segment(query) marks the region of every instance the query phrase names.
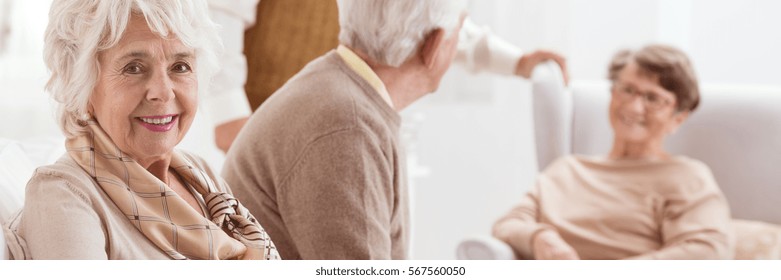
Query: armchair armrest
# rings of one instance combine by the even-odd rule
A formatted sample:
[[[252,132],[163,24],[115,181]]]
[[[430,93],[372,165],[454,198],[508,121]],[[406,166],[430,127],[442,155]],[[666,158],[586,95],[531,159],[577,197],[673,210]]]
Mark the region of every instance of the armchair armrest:
[[[511,260],[515,259],[515,255],[511,247],[504,242],[490,236],[478,236],[461,241],[457,248],[457,259],[464,260]]]
[[[532,74],[532,104],[538,170],[542,170],[550,163],[560,157],[571,153],[573,104],[572,96],[563,81],[563,75],[558,65],[554,62],[549,61],[536,66]]]

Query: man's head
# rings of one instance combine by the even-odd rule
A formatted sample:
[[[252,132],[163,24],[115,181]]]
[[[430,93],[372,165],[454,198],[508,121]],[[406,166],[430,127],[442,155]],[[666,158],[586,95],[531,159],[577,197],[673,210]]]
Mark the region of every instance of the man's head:
[[[338,0],[340,26],[341,30],[339,37],[340,43],[364,55],[370,64],[399,69],[408,75],[416,75],[419,92],[426,93],[436,90],[442,77],[455,56],[459,31],[465,14],[466,0]]]
[[[450,37],[460,24],[461,16],[465,9],[466,0],[458,0],[338,0],[340,29],[339,40],[344,45],[360,50],[368,55],[377,62],[391,66],[398,67],[412,56],[420,49],[428,35],[437,28],[445,31],[445,37]]]

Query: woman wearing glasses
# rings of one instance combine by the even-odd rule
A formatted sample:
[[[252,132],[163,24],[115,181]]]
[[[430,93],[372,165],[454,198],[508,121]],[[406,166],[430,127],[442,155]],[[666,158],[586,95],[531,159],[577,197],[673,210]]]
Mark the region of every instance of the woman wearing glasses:
[[[668,46],[652,45],[636,51],[623,51],[616,54],[609,67],[609,77],[612,82],[612,96],[609,108],[609,119],[614,132],[614,141],[610,153],[604,157],[566,156],[556,161],[545,169],[530,192],[524,196],[521,202],[495,224],[493,232],[496,237],[509,244],[521,259],[719,259],[730,258],[728,227],[730,215],[727,203],[707,166],[701,162],[687,157],[667,154],[663,145],[665,139],[678,128],[697,107],[699,102],[698,83],[689,59],[679,50]]]

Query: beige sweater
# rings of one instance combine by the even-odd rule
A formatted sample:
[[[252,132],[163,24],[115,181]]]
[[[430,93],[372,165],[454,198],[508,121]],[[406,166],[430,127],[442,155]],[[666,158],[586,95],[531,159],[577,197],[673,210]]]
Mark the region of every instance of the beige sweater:
[[[731,257],[728,239],[730,214],[727,203],[707,166],[700,162],[686,157],[675,157],[668,160],[650,161],[616,160],[577,156],[567,156],[551,164],[539,177],[535,186],[510,213],[498,221],[494,228],[495,233],[511,224],[522,230],[513,233],[513,240],[506,240],[521,258],[533,258],[532,237],[542,229],[555,229],[577,252],[582,259],[723,259]]]
[[[170,259],[169,255],[162,251],[136,228],[95,182],[69,155],[65,154],[54,164],[38,168],[27,186],[24,206],[20,215],[13,217],[8,223],[27,244],[27,251],[22,252],[23,255],[16,258],[96,260],[104,259],[129,260]],[[187,158],[212,178],[216,178],[212,171],[200,158],[184,153]],[[8,238],[7,242],[14,242],[19,239]],[[229,194],[231,190],[221,190]]]
[[[255,112],[230,149],[222,173],[239,200],[255,215],[274,241],[283,259],[402,259],[406,257],[409,231],[408,204],[403,154],[399,142],[400,116],[390,108],[374,89],[347,66],[339,55],[332,51],[310,63],[269,99]]]

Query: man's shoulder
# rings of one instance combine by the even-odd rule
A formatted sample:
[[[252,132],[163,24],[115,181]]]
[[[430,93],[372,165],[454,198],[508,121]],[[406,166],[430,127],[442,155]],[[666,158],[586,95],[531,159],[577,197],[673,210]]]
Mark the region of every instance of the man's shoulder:
[[[393,117],[389,118],[384,110],[379,106],[388,106],[384,104],[379,104],[370,96],[377,93],[372,92],[367,86],[360,83],[334,51],[329,53],[313,61],[291,79],[258,108],[247,125],[254,128],[255,132],[265,135],[306,134],[322,134],[349,128],[364,122],[384,123],[389,119],[396,121]]]
[[[301,96],[310,100],[312,96],[318,99],[314,101],[324,101],[331,100],[336,101],[353,98],[352,92],[363,90],[354,77],[350,73],[349,69],[335,52],[331,51],[307,64],[304,68],[295,75],[271,96],[280,96],[271,98],[294,97]]]

